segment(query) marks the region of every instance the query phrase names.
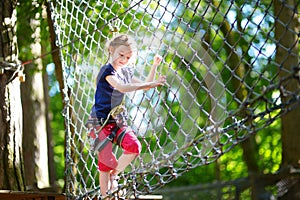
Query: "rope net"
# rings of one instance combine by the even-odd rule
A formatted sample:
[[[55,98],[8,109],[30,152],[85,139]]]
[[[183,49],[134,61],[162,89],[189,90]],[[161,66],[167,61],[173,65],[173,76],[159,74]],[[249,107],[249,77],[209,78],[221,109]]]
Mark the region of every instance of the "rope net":
[[[135,75],[144,80],[149,71],[154,55],[159,54],[164,58],[158,69],[158,75],[167,75],[167,85],[155,89],[133,92],[126,95],[126,105],[129,111],[129,118],[128,122],[137,134],[142,146],[142,152],[121,175],[119,189],[123,191],[123,196],[127,196],[151,193],[190,169],[213,162],[240,142],[270,124],[282,115],[299,105],[299,87],[293,90],[288,87],[289,83],[299,84],[299,58],[298,33],[291,26],[293,17],[284,22],[279,20],[279,16],[286,12],[292,13],[291,17],[297,16],[297,9],[284,3],[275,15],[273,3],[267,3],[252,1],[244,4],[233,1],[193,1],[181,0],[157,1],[153,0],[133,1],[62,0],[50,2],[53,22],[57,36],[56,41],[61,53],[65,86],[65,119],[67,127],[66,158],[67,193],[72,196],[91,198],[100,194],[97,167],[97,157],[89,149],[87,129],[84,125],[88,119],[94,100],[95,80],[100,67],[106,63],[108,56],[104,46],[106,41],[110,39],[115,32],[125,33],[133,36],[138,45],[137,62],[133,64]],[[281,41],[288,33],[296,38],[292,46],[283,46]],[[289,52],[280,62],[276,57],[276,48],[282,48]],[[284,27],[283,35],[275,35],[275,23]],[[284,62],[291,57],[296,58],[296,62],[287,68]],[[114,151],[118,157],[123,151],[116,145]]]

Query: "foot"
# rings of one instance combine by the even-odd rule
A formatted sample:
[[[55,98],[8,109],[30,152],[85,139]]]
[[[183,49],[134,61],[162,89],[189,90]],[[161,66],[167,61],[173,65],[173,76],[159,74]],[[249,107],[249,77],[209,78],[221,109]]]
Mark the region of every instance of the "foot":
[[[110,191],[113,192],[117,190],[118,186],[118,182],[119,176],[118,176],[114,174],[110,174]]]

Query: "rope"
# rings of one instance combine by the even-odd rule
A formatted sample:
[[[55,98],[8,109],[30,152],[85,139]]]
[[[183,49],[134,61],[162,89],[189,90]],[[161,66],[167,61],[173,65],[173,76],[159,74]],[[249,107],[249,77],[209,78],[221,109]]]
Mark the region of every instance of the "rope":
[[[141,0],[139,1],[127,9],[119,15],[111,19],[99,28],[95,29],[91,32],[84,35],[82,37],[87,36],[97,31],[102,33],[102,29],[106,27],[107,26],[109,26],[111,33],[113,33],[113,34],[119,31],[118,24],[120,20],[119,19],[119,18],[127,13],[135,7],[139,5],[143,0]],[[67,46],[71,45],[80,40],[80,38],[76,38],[78,39],[75,39],[70,42],[55,49],[40,55],[28,60],[21,63],[21,65],[23,65],[24,66],[34,62],[35,60],[42,59],[47,56],[52,54],[55,52],[60,51],[64,48],[69,47]],[[50,4],[53,2],[49,1]]]
[[[138,54],[138,65],[135,75],[142,80],[149,69],[150,59],[159,51],[165,60],[158,72],[167,76],[167,86],[142,92],[141,91],[128,94],[120,105],[111,110],[106,121],[119,112],[122,106],[128,107],[130,124],[139,137],[144,152],[130,164],[130,170],[122,173],[120,190],[126,189],[125,196],[150,193],[181,175],[192,168],[208,164],[213,162],[240,142],[268,126],[283,115],[299,107],[299,89],[289,90],[284,86],[291,83],[299,83],[299,63],[294,63],[295,67],[287,69],[274,58],[275,52],[274,44],[288,49],[273,37],[274,26],[269,26],[277,19],[270,5],[265,7],[257,2],[250,2],[240,5],[235,2],[199,2],[195,4],[191,1],[178,1],[177,3],[151,0],[145,1],[115,2],[65,1],[53,1],[57,5],[52,8],[52,14],[64,67],[64,79],[67,83],[69,95],[64,90],[66,97],[66,110],[72,112],[72,117],[65,115],[69,124],[66,130],[69,134],[67,148],[75,150],[67,155],[67,175],[69,182],[67,193],[81,199],[85,198],[90,199],[98,195],[99,188],[97,180],[97,162],[87,149],[87,139],[83,133],[86,129],[82,126],[88,117],[93,97],[92,81],[96,68],[104,59],[102,37],[122,31],[129,34],[134,34],[140,50]],[[73,67],[73,58],[74,52],[81,56]],[[242,21],[232,16],[238,10],[243,17]],[[286,27],[287,32],[299,37],[292,28]],[[119,155],[122,150],[116,149],[114,154]],[[95,28],[101,21],[105,22],[99,28]],[[280,76],[276,71],[285,72],[284,76]],[[254,16],[262,16],[260,23]],[[285,95],[285,101],[281,101],[281,94]],[[295,54],[291,51],[286,51],[290,56]],[[256,8],[251,13],[247,8]],[[72,172],[71,167],[77,169]]]
[[[11,82],[16,76],[17,75],[18,75],[20,82],[24,82],[25,80],[25,75],[23,73],[24,68],[23,65],[18,64],[14,63],[4,62],[6,61],[1,61],[0,64],[0,75],[4,73],[6,71],[4,70],[13,71],[13,73],[10,77],[6,83],[7,84]]]

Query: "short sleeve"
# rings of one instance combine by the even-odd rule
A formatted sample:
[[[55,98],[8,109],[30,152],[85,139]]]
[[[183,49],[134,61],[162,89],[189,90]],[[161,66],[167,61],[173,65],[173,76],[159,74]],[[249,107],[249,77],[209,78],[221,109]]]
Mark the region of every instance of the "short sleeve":
[[[130,83],[131,82],[133,77],[134,71],[132,67],[125,67],[123,68],[122,69],[122,73],[124,76],[125,81],[124,79],[125,84],[126,83]]]
[[[101,81],[101,82],[105,81],[105,80],[107,76],[113,75],[115,74],[115,70],[110,65],[106,65],[101,68],[97,78],[97,82]]]

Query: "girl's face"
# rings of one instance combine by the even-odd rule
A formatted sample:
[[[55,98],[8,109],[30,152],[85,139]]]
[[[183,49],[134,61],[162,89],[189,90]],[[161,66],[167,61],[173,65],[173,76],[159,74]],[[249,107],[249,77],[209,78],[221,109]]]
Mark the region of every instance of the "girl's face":
[[[120,68],[127,65],[132,56],[132,51],[130,47],[122,45],[117,47],[114,50],[112,47],[110,51],[111,55],[111,64],[116,68]]]

